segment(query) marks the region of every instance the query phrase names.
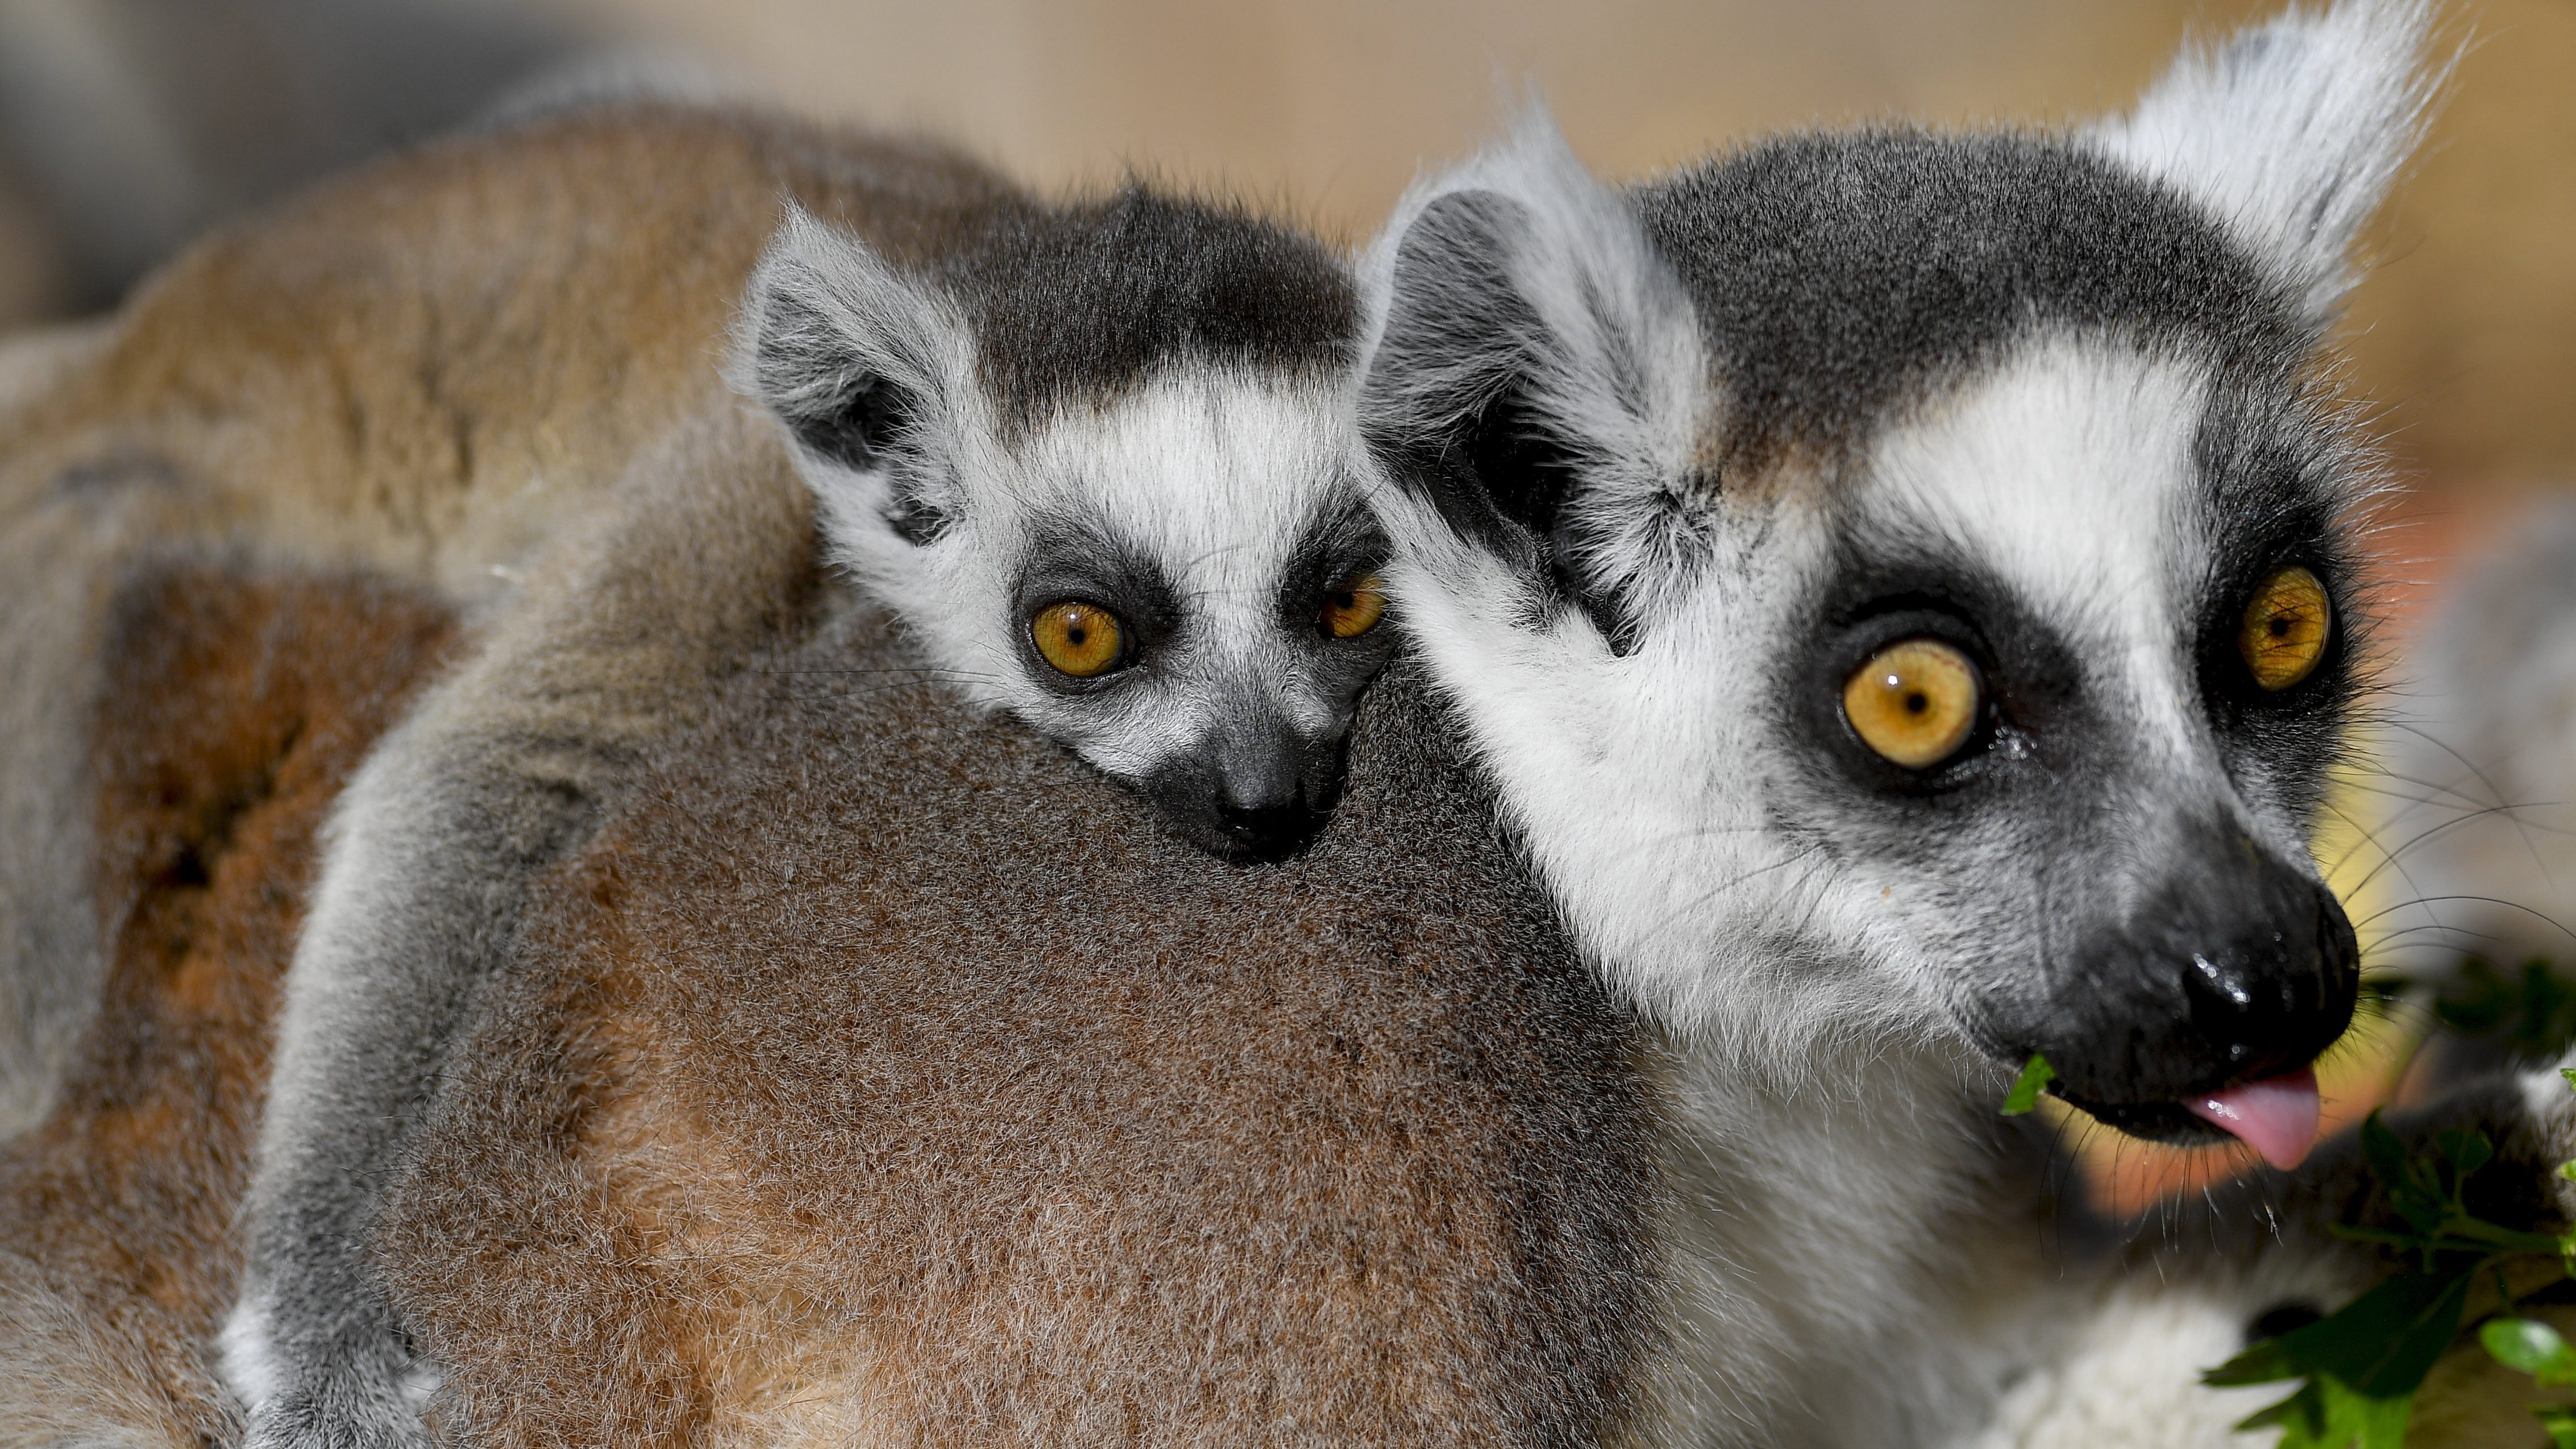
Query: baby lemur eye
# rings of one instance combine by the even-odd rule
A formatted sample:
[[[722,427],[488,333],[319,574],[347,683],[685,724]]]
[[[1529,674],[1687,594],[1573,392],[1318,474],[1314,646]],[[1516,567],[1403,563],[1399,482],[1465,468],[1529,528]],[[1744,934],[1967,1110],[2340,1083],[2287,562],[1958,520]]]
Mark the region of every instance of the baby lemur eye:
[[[1086,679],[1106,673],[1124,663],[1123,631],[1117,615],[1095,604],[1069,600],[1046,605],[1030,619],[1031,639],[1042,658],[1052,667],[1071,678]]]
[[[2330,638],[2332,621],[2331,602],[2322,584],[2310,570],[2294,565],[2275,570],[2259,584],[2245,610],[2238,638],[2239,651],[2257,684],[2267,691],[2282,691],[2307,679],[2323,658]]]
[[[1383,615],[1386,603],[1380,580],[1374,572],[1358,572],[1345,577],[1326,591],[1318,621],[1325,633],[1335,639],[1351,639],[1365,634],[1375,627]]]
[[[1936,639],[1920,637],[1898,641],[1878,651],[1848,678],[1842,693],[1845,717],[1864,743],[1888,761],[1910,770],[1925,770],[1950,758],[1967,742],[1979,719],[1983,692],[1977,668],[1959,649]]]

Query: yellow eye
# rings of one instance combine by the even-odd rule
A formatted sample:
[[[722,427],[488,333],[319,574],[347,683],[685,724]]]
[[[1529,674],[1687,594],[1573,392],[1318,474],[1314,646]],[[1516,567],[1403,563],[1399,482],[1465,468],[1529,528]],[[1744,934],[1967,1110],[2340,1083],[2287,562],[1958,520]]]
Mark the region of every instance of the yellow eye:
[[[2238,642],[2240,651],[2257,684],[2267,691],[2285,690],[2307,678],[2323,658],[2331,633],[2332,605],[2320,581],[2308,569],[2294,565],[2276,570],[2260,583],[2245,612]]]
[[[1966,742],[1977,722],[1982,698],[1976,669],[1958,649],[1934,639],[1918,638],[1900,641],[1876,653],[1847,680],[1843,696],[1845,716],[1864,743],[1891,762],[1908,769],[1922,770],[1946,760]]]
[[[1375,627],[1383,615],[1386,601],[1378,575],[1363,571],[1344,578],[1325,593],[1319,624],[1329,636],[1338,639],[1351,639],[1365,634]]]
[[[1077,601],[1065,601],[1046,606],[1033,617],[1030,625],[1032,642],[1047,663],[1065,675],[1076,678],[1089,678],[1102,674],[1121,662],[1122,631],[1116,615],[1096,605]]]

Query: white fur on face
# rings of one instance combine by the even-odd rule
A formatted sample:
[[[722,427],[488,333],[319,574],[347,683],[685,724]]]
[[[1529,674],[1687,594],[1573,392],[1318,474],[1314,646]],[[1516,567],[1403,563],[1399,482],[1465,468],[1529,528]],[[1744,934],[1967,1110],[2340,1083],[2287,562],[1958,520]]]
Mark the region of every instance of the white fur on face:
[[[1312,652],[1291,647],[1279,605],[1293,552],[1320,528],[1357,504],[1354,440],[1338,384],[1200,370],[1162,376],[1097,408],[1067,407],[1012,441],[985,425],[943,429],[953,448],[941,457],[952,524],[929,544],[909,544],[885,526],[881,490],[851,489],[848,473],[807,462],[825,506],[834,555],[903,617],[938,672],[978,705],[1012,711],[1113,776],[1134,780],[1203,742],[1228,714],[1263,709],[1308,734],[1330,735],[1344,704],[1312,674]],[[1160,652],[1152,676],[1098,695],[1069,698],[1033,677],[1020,644],[1028,625],[1017,582],[1036,542],[1071,529],[1086,530],[1156,564],[1180,598],[1184,625]]]

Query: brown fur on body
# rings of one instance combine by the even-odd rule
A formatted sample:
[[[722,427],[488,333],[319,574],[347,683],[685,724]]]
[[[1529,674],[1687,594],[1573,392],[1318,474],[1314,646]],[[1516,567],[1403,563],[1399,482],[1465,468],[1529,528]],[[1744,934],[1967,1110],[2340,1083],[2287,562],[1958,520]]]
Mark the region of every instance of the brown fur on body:
[[[741,676],[701,734],[657,754],[628,806],[552,882],[381,1220],[378,1254],[416,1341],[447,1373],[440,1412],[471,1443],[1596,1444],[1639,1415],[1640,1365],[1655,1354],[1659,1135],[1649,1042],[1567,948],[1435,709],[1410,681],[1381,684],[1355,731],[1350,792],[1315,850],[1286,866],[1230,867],[1169,839],[1132,799],[1045,743],[918,684],[880,618],[850,610],[780,668]]]
[[[95,910],[75,862],[88,858],[83,724],[95,693],[108,593],[130,555],[180,544],[218,546],[250,560],[323,570],[357,568],[431,588],[477,617],[599,501],[636,453],[679,417],[726,404],[721,371],[734,305],[787,199],[853,230],[899,264],[1036,203],[982,166],[930,145],[826,131],[769,117],[632,102],[439,144],[377,166],[204,241],[150,282],[113,320],[12,355],[0,404],[0,718],[13,749],[0,766],[0,1137],[39,1114],[96,994]]]
[[[94,740],[99,836],[98,891],[111,910],[111,964],[100,1012],[76,1048],[59,1102],[44,1122],[0,1151],[0,1446],[70,1442],[199,1445],[228,1435],[229,1413],[204,1368],[201,1349],[229,1302],[237,1265],[230,1220],[245,1186],[274,1008],[316,856],[314,832],[366,747],[446,654],[453,630],[445,612],[414,595],[375,585],[230,575],[192,568],[148,573],[119,595]]]

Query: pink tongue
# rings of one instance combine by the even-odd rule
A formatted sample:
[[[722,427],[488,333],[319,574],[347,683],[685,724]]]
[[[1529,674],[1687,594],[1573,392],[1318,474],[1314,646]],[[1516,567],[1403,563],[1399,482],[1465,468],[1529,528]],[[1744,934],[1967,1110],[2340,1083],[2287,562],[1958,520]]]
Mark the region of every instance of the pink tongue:
[[[2313,1071],[2306,1068],[2242,1085],[2184,1104],[2193,1114],[2241,1139],[2273,1166],[2286,1171],[2297,1166],[2309,1152],[2317,1136],[2320,1111],[2319,1093]]]

